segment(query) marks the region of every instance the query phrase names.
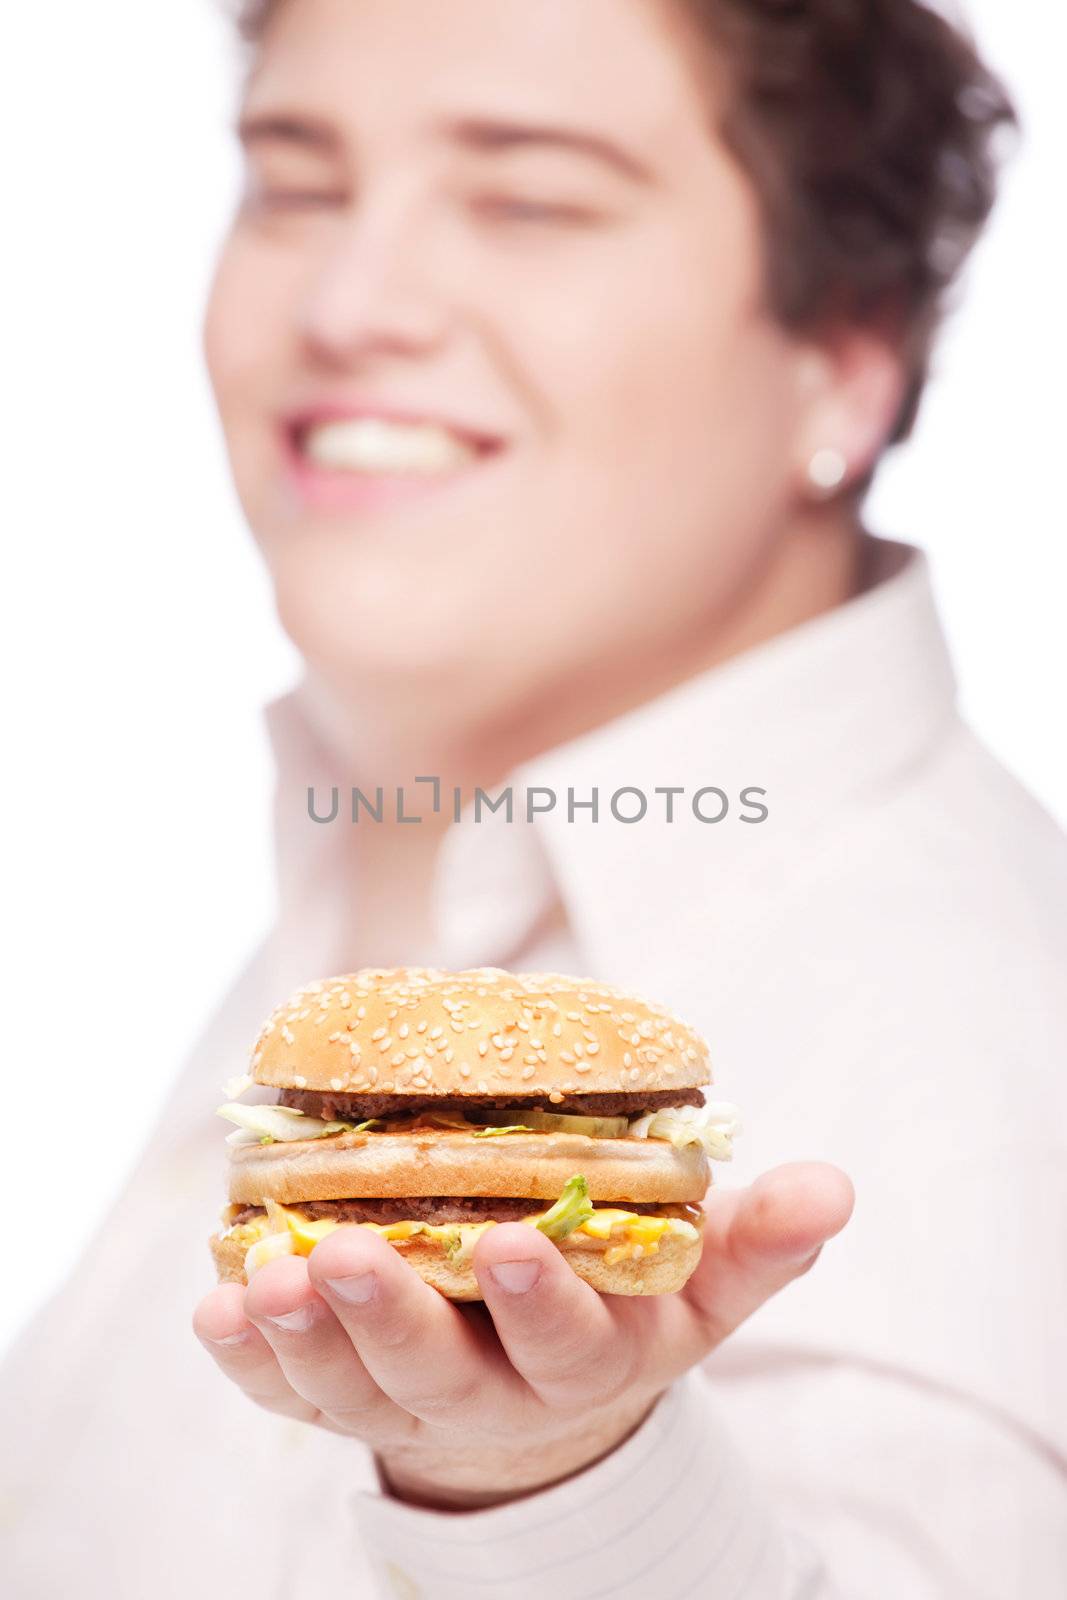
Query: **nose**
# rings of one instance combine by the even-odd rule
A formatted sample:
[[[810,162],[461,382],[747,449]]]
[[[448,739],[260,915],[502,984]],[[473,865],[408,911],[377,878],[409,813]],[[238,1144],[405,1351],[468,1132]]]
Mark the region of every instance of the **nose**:
[[[359,202],[331,235],[312,268],[298,311],[298,331],[309,350],[321,359],[337,364],[377,355],[419,355],[433,351],[447,339],[452,313],[445,272],[431,241],[429,219],[417,203],[397,195]]]

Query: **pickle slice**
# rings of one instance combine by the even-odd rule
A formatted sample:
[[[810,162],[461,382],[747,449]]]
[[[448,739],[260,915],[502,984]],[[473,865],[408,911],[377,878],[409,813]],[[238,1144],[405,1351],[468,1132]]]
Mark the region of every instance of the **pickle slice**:
[[[623,1137],[628,1129],[628,1118],[624,1116],[606,1117],[596,1117],[544,1111],[540,1109],[524,1109],[499,1113],[500,1123],[520,1122],[535,1131],[572,1133],[596,1137]]]

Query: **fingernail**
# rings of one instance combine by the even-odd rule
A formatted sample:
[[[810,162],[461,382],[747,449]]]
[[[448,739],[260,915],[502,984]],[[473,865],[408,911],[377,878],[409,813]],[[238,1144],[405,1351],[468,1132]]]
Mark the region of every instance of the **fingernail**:
[[[490,1268],[494,1281],[501,1287],[511,1293],[522,1293],[528,1291],[536,1281],[540,1272],[540,1263],[534,1260],[498,1262]]]
[[[248,1340],[251,1334],[252,1329],[245,1329],[223,1337],[212,1339],[211,1343],[223,1346],[232,1346],[244,1343]]]
[[[345,1278],[325,1280],[327,1288],[336,1296],[345,1302],[357,1304],[369,1301],[377,1290],[377,1275],[371,1271]]]
[[[276,1327],[289,1331],[308,1331],[314,1319],[314,1312],[311,1304],[306,1304],[289,1313],[264,1318]]]

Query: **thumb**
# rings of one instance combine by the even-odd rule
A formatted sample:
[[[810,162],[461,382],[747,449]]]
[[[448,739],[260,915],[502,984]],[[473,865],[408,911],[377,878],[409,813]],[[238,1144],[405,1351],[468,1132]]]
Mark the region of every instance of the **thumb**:
[[[852,1213],[854,1198],[853,1184],[843,1171],[826,1163],[786,1163],[759,1177],[749,1188],[709,1193],[704,1202],[706,1216],[702,1258],[681,1293],[703,1323],[706,1350],[716,1346],[774,1294],[810,1269],[824,1243],[844,1227]]]

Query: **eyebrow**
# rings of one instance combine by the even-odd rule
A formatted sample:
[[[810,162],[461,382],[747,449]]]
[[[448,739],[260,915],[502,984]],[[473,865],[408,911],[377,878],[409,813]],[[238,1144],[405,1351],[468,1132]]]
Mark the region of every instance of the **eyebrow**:
[[[503,153],[526,148],[558,149],[595,160],[634,183],[648,185],[655,181],[653,171],[640,159],[609,138],[589,131],[554,125],[511,122],[499,119],[466,117],[442,123],[437,131],[457,146],[479,153]],[[340,151],[342,141],[336,130],[327,123],[297,112],[271,110],[241,113],[235,128],[236,136],[245,149],[257,143],[280,141],[331,154]]]
[[[442,133],[454,143],[475,152],[494,153],[532,147],[560,149],[596,160],[635,183],[650,184],[655,181],[653,171],[634,155],[607,137],[589,131],[552,125],[525,124],[493,119],[461,118],[442,125]]]
[[[340,139],[336,131],[327,124],[297,113],[283,111],[243,112],[236,122],[235,133],[244,148],[263,142],[280,141],[327,153],[336,153],[340,148]]]

